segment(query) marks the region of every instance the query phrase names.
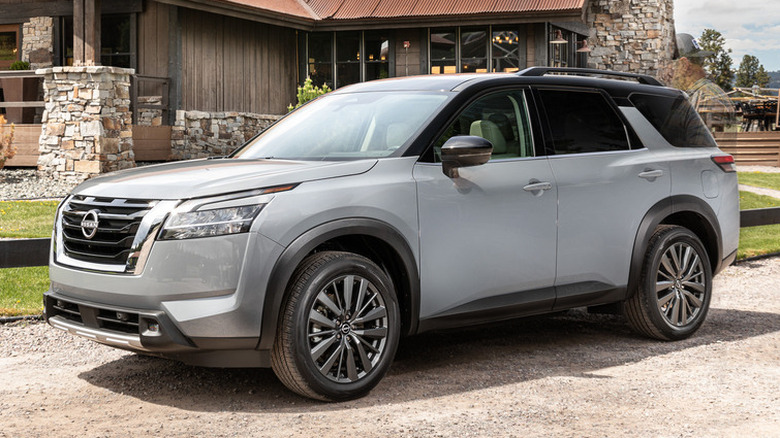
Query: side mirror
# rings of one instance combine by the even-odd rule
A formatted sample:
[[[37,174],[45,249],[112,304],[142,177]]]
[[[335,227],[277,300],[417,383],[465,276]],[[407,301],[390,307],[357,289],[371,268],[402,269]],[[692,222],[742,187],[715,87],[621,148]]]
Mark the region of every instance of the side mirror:
[[[441,157],[443,168],[443,173],[450,178],[457,178],[459,175],[458,168],[475,166],[484,164],[489,161],[493,150],[493,146],[491,142],[481,137],[475,136],[455,136],[446,141],[441,150]]]

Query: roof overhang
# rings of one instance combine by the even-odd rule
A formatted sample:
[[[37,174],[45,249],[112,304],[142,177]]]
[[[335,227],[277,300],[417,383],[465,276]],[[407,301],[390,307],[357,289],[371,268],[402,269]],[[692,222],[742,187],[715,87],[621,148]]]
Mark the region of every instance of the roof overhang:
[[[347,18],[319,17],[306,0],[155,0],[162,3],[279,26],[311,31],[361,30],[380,27],[385,29],[400,28],[491,25],[549,22],[565,22],[583,24],[588,0],[580,0],[581,4],[577,5],[577,0],[569,0],[571,6],[567,9],[542,8],[538,10],[508,11],[477,13],[450,13],[438,15],[408,15],[373,17],[353,17]],[[552,4],[563,0],[546,0]]]

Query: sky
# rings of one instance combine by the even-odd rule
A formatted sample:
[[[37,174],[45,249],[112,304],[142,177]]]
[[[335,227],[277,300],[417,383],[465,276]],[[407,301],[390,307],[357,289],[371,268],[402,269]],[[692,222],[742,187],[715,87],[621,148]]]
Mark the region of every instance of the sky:
[[[700,37],[704,29],[709,28],[719,31],[726,38],[726,48],[732,48],[733,69],[737,69],[745,53],[756,56],[767,71],[780,71],[780,0],[674,0],[675,18],[675,25],[677,33],[689,33],[696,38]]]

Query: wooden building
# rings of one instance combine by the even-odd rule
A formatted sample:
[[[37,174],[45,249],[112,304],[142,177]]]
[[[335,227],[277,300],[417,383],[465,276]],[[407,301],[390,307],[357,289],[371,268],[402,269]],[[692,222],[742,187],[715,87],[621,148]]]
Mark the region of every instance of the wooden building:
[[[133,68],[138,75],[169,78],[169,108],[210,112],[237,111],[282,115],[295,99],[296,87],[308,74],[318,84],[326,83],[335,88],[362,81],[395,76],[464,72],[513,71],[535,65],[585,66],[588,53],[582,50],[589,30],[584,21],[587,0],[215,0],[103,0],[99,3],[100,23],[95,25],[100,36],[99,64]],[[0,0],[0,70],[15,59],[31,61],[35,66],[48,65],[72,65],[74,58],[74,5],[86,0]],[[39,25],[35,17],[51,18]],[[141,94],[154,94],[154,90],[144,90]]]

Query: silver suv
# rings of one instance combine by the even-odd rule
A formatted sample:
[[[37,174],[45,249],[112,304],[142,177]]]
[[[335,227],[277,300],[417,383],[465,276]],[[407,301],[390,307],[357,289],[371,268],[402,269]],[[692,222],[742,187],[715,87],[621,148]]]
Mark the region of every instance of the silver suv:
[[[518,73],[412,77],[363,83],[337,90],[296,110],[227,157],[151,166],[94,178],[77,187],[60,205],[56,219],[50,266],[51,289],[45,294],[46,317],[50,325],[112,346],[204,366],[229,367],[272,367],[282,382],[298,394],[324,400],[344,400],[367,394],[389,370],[400,336],[581,307],[618,307],[636,331],[661,340],[685,339],[703,325],[711,298],[712,277],[736,257],[739,226],[737,179],[732,157],[721,152],[684,95],[646,76],[592,70],[533,68]]]

